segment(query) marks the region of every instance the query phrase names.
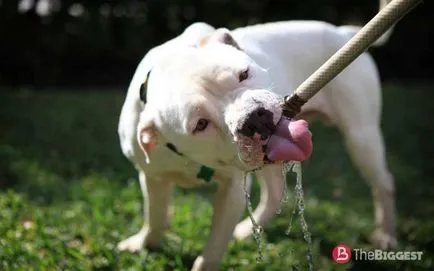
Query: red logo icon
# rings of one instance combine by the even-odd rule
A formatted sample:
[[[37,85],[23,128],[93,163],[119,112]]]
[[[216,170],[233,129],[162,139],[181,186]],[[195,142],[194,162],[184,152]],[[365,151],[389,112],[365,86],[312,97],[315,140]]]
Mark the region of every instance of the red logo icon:
[[[346,263],[351,260],[352,255],[350,247],[344,244],[339,244],[333,248],[332,253],[332,259],[337,263],[342,264]]]

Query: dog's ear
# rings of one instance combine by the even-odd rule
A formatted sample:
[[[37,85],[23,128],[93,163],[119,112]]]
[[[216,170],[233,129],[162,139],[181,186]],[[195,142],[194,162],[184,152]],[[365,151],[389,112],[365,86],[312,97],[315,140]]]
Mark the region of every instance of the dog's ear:
[[[229,45],[234,47],[239,50],[241,50],[240,46],[238,44],[234,39],[231,34],[229,30],[225,28],[219,28],[211,34],[206,36],[201,39],[199,43],[199,47],[202,47],[212,43],[221,43]]]
[[[152,150],[156,145],[158,140],[157,139],[157,132],[155,124],[153,120],[150,116],[146,111],[146,106],[145,109],[142,113],[140,119],[137,131],[137,138],[139,145],[145,156],[145,161],[148,165],[150,162],[149,155]]]

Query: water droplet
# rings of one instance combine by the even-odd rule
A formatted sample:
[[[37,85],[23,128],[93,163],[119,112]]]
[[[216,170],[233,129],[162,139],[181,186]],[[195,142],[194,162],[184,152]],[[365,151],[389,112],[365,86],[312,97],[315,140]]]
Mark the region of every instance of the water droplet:
[[[283,171],[285,178],[287,173],[292,170],[296,174],[295,197],[295,206],[292,212],[289,224],[285,234],[288,235],[290,234],[292,229],[293,219],[296,214],[298,215],[303,235],[303,239],[307,242],[308,246],[306,253],[306,257],[308,264],[309,270],[313,270],[313,265],[312,242],[311,235],[308,229],[308,226],[304,216],[305,207],[304,200],[304,196],[302,182],[302,168],[300,163],[298,162],[293,163],[289,162],[284,164]]]

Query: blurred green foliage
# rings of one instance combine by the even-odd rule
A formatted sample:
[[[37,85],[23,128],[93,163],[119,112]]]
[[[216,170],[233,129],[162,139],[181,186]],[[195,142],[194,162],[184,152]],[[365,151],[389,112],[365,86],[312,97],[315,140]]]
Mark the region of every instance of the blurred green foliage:
[[[124,96],[118,89],[102,92],[96,88],[78,94],[73,90],[60,93],[14,91],[8,94],[0,94],[0,270],[188,270],[205,245],[210,228],[212,210],[211,203],[215,184],[191,190],[177,189],[174,198],[174,216],[171,222],[171,229],[165,237],[161,249],[153,251],[144,249],[139,254],[121,253],[116,250],[116,243],[139,230],[143,222],[141,192],[134,168],[121,153],[116,132],[118,116]],[[352,248],[370,248],[367,238],[374,226],[371,191],[351,163],[337,130],[314,122],[310,125],[314,136],[315,152],[309,160],[303,163],[303,182],[306,206],[305,215],[312,236],[315,270],[432,270],[434,263],[434,152],[432,116],[434,114],[432,85],[388,85],[384,88],[384,113],[383,124],[389,167],[395,178],[397,190],[398,232],[400,250],[423,250],[423,261],[355,262],[339,265],[331,261],[331,249],[338,243],[345,243]],[[257,245],[253,237],[243,242],[231,241],[223,262],[222,270],[307,270],[306,245],[297,220],[290,236],[285,235],[293,206],[295,178],[289,178],[288,185],[291,197],[282,214],[275,217],[265,227],[263,249],[264,263],[256,265]],[[258,202],[258,189],[255,185],[252,195],[254,205]]]

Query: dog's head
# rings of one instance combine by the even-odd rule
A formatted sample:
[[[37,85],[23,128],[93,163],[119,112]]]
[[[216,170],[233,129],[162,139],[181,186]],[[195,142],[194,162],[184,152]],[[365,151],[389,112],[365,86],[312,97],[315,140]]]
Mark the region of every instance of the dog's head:
[[[138,129],[138,138],[140,145],[145,152],[151,153],[154,144],[169,142],[177,151],[198,162],[214,168],[230,168],[237,167],[244,170],[255,170],[267,163],[285,160],[304,160],[309,156],[312,148],[310,134],[305,121],[291,122],[283,117],[280,104],[281,98],[271,91],[272,82],[266,69],[260,66],[240,48],[227,29],[218,29],[212,34],[202,39],[196,47],[184,47],[175,52],[169,53],[154,65],[147,81],[146,105]]]

